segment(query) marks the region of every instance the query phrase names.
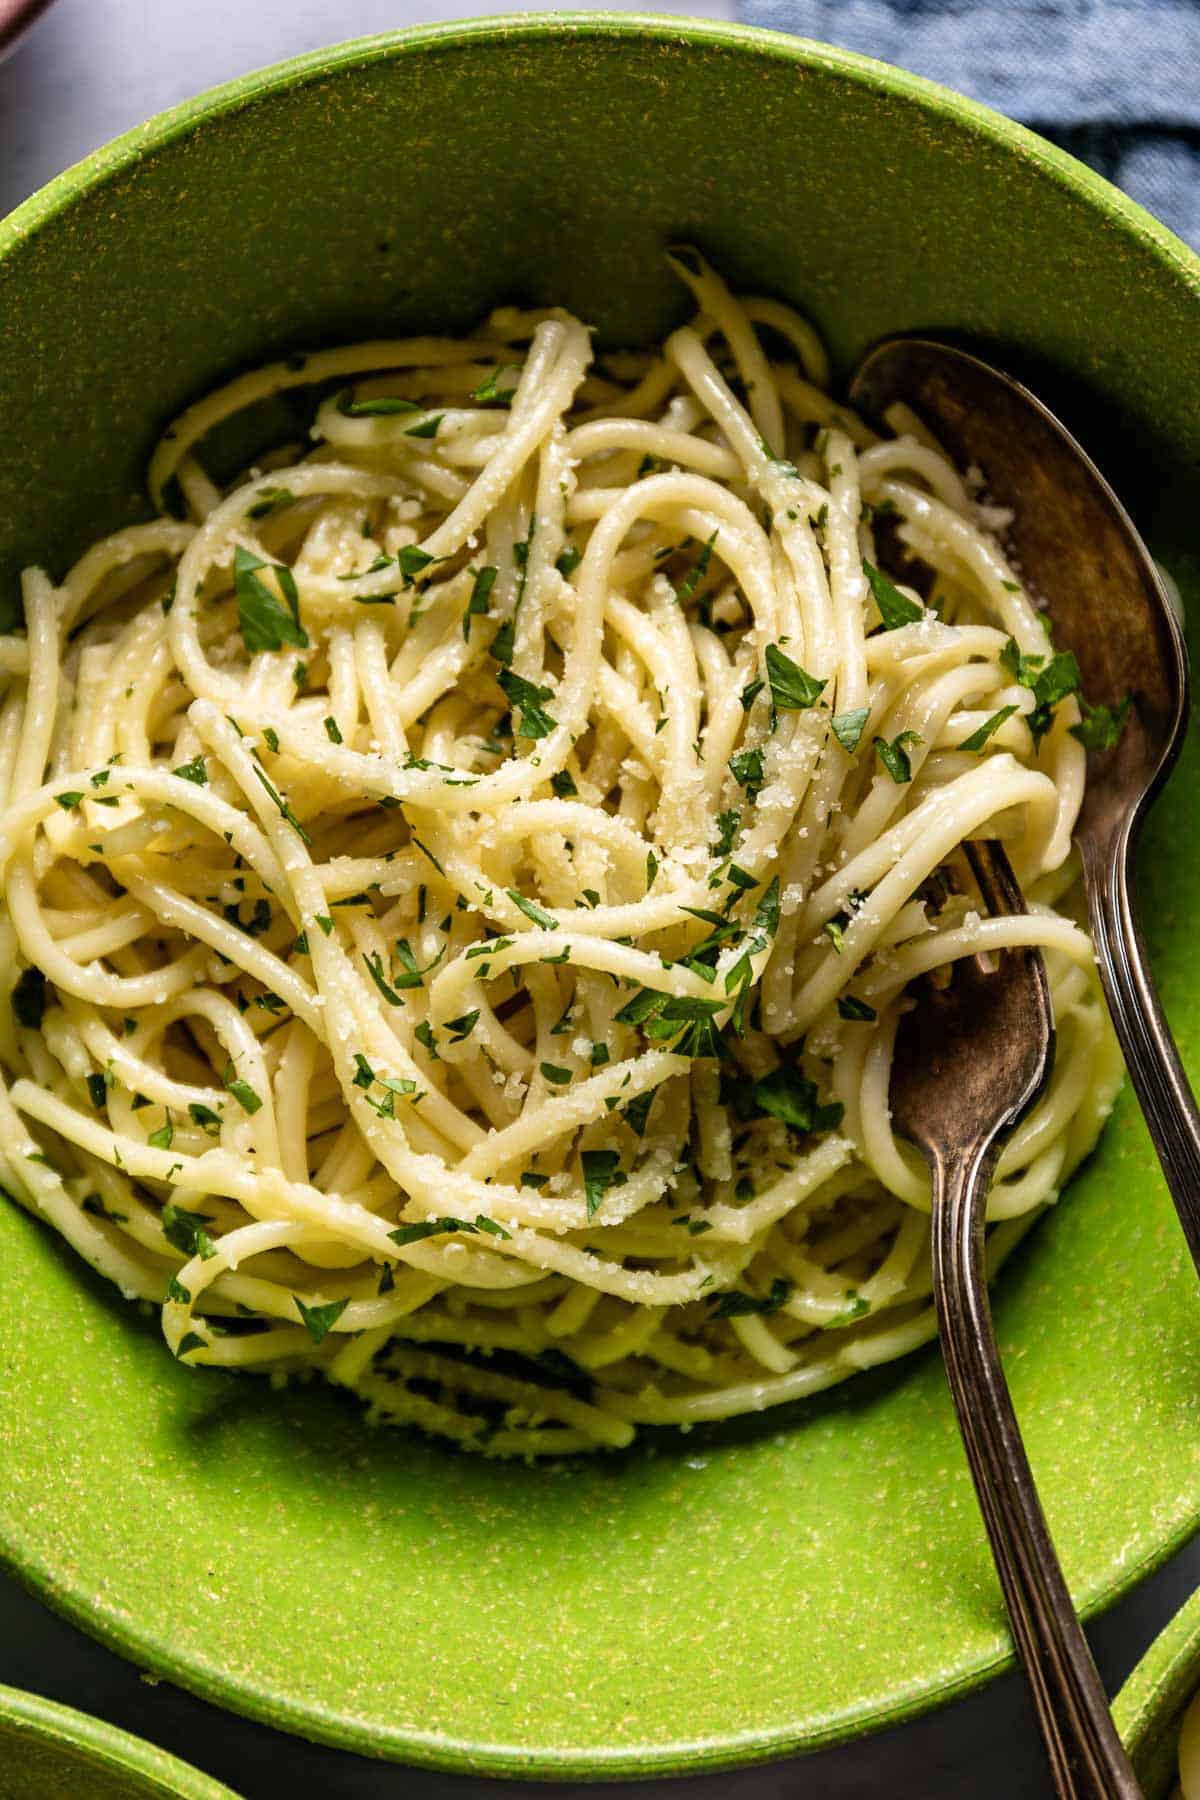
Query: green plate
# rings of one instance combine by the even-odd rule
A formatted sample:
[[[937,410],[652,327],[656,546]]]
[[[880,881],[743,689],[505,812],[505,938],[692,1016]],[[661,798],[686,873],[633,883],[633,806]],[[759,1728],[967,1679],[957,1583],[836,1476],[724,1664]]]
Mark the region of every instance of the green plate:
[[[31,1694],[0,1686],[0,1791],[6,1800],[237,1800],[230,1790],[160,1749],[98,1719]]]
[[[464,326],[500,298],[563,302],[597,323],[604,341],[647,340],[684,311],[660,257],[664,241],[698,238],[733,278],[799,301],[823,328],[843,366],[882,331],[954,328],[1000,345],[1060,401],[1127,493],[1157,549],[1191,593],[1200,449],[1200,265],[1178,242],[1096,177],[1010,123],[898,71],[782,36],[670,19],[561,14],[417,30],[305,58],[173,112],[63,176],[0,228],[0,594],[27,557],[61,568],[92,536],[138,514],[142,466],[156,430],[181,403],[253,359],[359,334]],[[55,1606],[142,1665],[256,1718],[367,1753],[468,1770],[565,1776],[686,1771],[773,1756],[858,1734],[964,1691],[1007,1663],[1005,1624],[937,1357],[929,1353],[791,1410],[557,1470],[496,1466],[400,1435],[371,1434],[342,1396],[192,1372],[171,1363],[156,1332],[14,1207],[0,1207],[0,1535],[8,1561]],[[1181,1543],[1200,1520],[1200,1312],[1180,1235],[1136,1108],[1125,1098],[1095,1159],[1003,1277],[998,1327],[1034,1465],[1075,1596],[1088,1611],[1108,1602]],[[1197,735],[1155,816],[1142,857],[1150,948],[1186,1056],[1200,1075],[1200,760]]]
[[[1178,1779],[1178,1738],[1187,1707],[1200,1688],[1200,1592],[1195,1593],[1150,1647],[1117,1696],[1113,1708],[1114,1717],[1144,1790],[1145,1800],[1168,1800]]]

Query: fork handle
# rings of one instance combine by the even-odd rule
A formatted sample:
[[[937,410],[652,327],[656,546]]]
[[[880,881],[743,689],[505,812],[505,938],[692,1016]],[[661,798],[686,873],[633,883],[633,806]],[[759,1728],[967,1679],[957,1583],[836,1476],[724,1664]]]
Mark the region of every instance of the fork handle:
[[[1136,820],[1109,836],[1079,835],[1098,968],[1115,1031],[1198,1273],[1200,1270],[1200,1114],[1153,981],[1132,896],[1131,863],[1138,825]]]
[[[945,1364],[963,1441],[1011,1622],[1014,1640],[1026,1673],[1058,1795],[1065,1800],[1140,1800],[1141,1790],[1116,1732],[1096,1667],[1069,1593],[1038,1496],[1001,1364],[988,1302],[984,1258],[985,1203],[999,1148],[994,1139],[952,1157],[932,1156],[932,1254],[934,1295]]]

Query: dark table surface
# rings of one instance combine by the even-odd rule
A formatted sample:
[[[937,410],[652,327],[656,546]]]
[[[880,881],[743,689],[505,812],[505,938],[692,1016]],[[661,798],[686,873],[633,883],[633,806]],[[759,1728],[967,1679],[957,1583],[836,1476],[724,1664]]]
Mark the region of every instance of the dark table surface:
[[[629,1796],[682,1791],[692,1800],[765,1800],[783,1795],[839,1800],[886,1794],[889,1800],[1042,1800],[1050,1794],[1025,1692],[1016,1674],[912,1724],[845,1748],[744,1773],[648,1784],[528,1786],[430,1774],[371,1762],[304,1743],[219,1711],[165,1682],[153,1682],[61,1620],[14,1583],[0,1576],[0,1682],[34,1691],[91,1712],[159,1743],[228,1783],[247,1800],[378,1800],[403,1794],[407,1800],[486,1800],[486,1796]],[[508,9],[485,0],[346,0],[225,0],[57,0],[0,71],[0,216],[72,161],[164,107],[234,75],[334,40],[403,25]],[[1199,1540],[1092,1627],[1091,1636],[1105,1681],[1113,1691],[1200,1579]],[[728,0],[655,0],[656,10],[730,17]]]

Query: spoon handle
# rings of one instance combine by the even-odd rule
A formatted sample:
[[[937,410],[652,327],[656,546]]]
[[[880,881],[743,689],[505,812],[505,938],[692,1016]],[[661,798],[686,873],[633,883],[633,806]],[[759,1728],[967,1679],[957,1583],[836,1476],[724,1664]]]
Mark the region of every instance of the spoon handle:
[[[1152,977],[1132,897],[1131,866],[1137,821],[1107,838],[1084,834],[1080,840],[1098,969],[1118,1039],[1196,1267],[1200,1273],[1200,1115]]]
[[[988,1300],[984,1258],[985,1205],[999,1145],[993,1140],[944,1155],[931,1150],[933,1283],[945,1365],[968,1460],[1009,1614],[1014,1640],[1030,1686],[1057,1793],[1064,1800],[1140,1800],[1141,1791],[1115,1729],[1101,1682],[1069,1593],[1038,1496],[999,1357]]]

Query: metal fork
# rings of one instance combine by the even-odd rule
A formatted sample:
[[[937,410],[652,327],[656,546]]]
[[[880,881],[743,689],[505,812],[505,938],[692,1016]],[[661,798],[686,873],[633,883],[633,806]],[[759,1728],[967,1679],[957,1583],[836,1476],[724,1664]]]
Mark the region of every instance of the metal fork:
[[[945,1365],[967,1458],[1058,1794],[1069,1800],[1135,1800],[1141,1791],[1116,1732],[1101,1682],[1063,1576],[1037,1492],[999,1358],[988,1300],[984,1260],[985,1204],[1001,1146],[1042,1092],[1054,1062],[1054,1030],[1044,963],[1037,949],[1011,949],[989,963],[978,957],[957,962],[944,988],[922,981],[917,1006],[902,1018],[896,1040],[890,1095],[893,1127],[922,1153],[931,1168],[933,1289]],[[1025,910],[1009,861],[998,842],[967,843],[966,850],[985,907],[992,914]]]

